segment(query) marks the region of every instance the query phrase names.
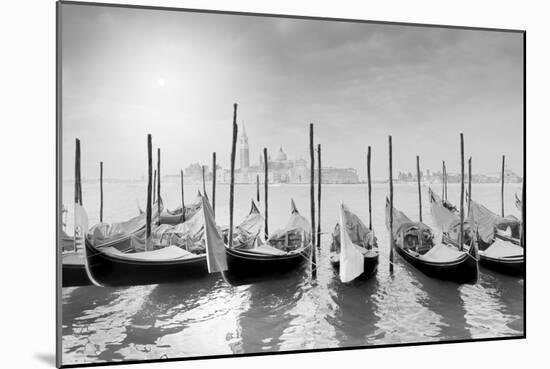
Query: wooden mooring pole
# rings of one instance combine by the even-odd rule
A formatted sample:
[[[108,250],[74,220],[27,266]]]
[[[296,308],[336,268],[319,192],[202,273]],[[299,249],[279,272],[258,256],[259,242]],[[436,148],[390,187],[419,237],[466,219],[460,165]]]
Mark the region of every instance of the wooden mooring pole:
[[[155,168],[154,170],[153,184],[152,191],[152,204],[154,204],[156,200],[156,191],[157,175],[157,171]]]
[[[461,163],[461,179],[460,202],[460,236],[459,234],[460,249],[462,252],[464,245],[464,175],[465,171],[464,164],[464,144],[463,133],[461,133],[460,136]]]
[[[504,217],[504,187],[505,167],[505,155],[502,155],[502,160],[501,179],[501,216]]]
[[[236,144],[238,131],[237,122],[237,105],[236,103],[232,106],[234,107],[232,129],[233,127],[232,146],[231,152],[230,173],[230,188],[229,209],[230,213],[229,236],[228,245],[230,249],[233,244],[233,221],[234,199],[234,173],[236,150]]]
[[[467,216],[469,220],[471,216],[470,210],[471,212],[471,206],[472,186],[472,157],[469,157],[468,162],[468,195],[467,212]],[[473,223],[469,226],[473,227]]]
[[[77,137],[75,140],[75,188],[74,190],[75,204],[78,204],[82,206],[82,197],[81,174],[81,168],[80,145],[80,141]],[[81,241],[79,237],[83,232],[85,230],[77,230],[77,226],[75,221],[74,228],[74,252],[78,251],[78,246],[81,245]]]
[[[315,166],[314,143],[314,128],[313,123],[310,123],[309,130],[309,140],[310,162],[310,199],[311,221],[311,236],[312,246],[311,250],[312,254],[312,278],[316,278],[317,271],[316,268],[316,249],[314,246],[316,245],[315,230],[315,190],[314,186]]]
[[[157,148],[157,199],[158,223],[160,226],[161,205],[162,201],[161,200],[161,173],[160,169],[161,161],[161,152],[160,148]]]
[[[101,160],[100,165],[100,222],[103,222],[103,163]]]
[[[421,185],[421,175],[419,157],[417,154],[416,158],[417,176],[418,191],[419,205],[419,220],[421,224],[423,222],[422,217],[422,206]],[[422,249],[422,241],[423,230],[422,226],[419,227],[418,238],[418,244],[420,249]]]
[[[394,207],[393,200],[393,177],[392,170],[393,172],[392,163],[392,136],[389,136],[389,180],[390,202],[390,221],[389,219],[390,227],[390,264],[389,266],[390,274],[393,274],[394,267],[393,264],[394,260],[393,251],[394,238],[393,229],[393,211]]]
[[[367,174],[368,190],[368,194],[369,216],[369,230],[372,230],[372,210],[371,195],[372,191],[371,184],[371,146],[368,146],[367,159]]]
[[[417,174],[418,193],[419,203],[419,221],[423,223],[422,214],[422,204],[421,185],[421,173],[420,168],[419,157],[417,154],[416,158]]]
[[[321,153],[321,145],[319,144],[317,145],[318,161],[318,188],[317,193],[318,197],[317,210],[317,236],[316,240],[317,242],[317,247],[320,248],[321,244],[321,208],[321,192],[322,176]]]
[[[75,197],[75,203],[82,205],[82,201],[81,178],[81,160],[80,141],[77,137],[75,140]]]
[[[259,204],[260,200],[260,194],[259,179],[259,175],[257,175],[256,178],[256,200]]]
[[[146,215],[146,249],[149,250],[150,248],[150,242],[152,223],[152,212],[153,180],[152,175],[153,171],[152,154],[152,138],[151,134],[148,134],[147,139],[148,165],[148,179],[147,192]]]
[[[268,157],[267,148],[263,148],[264,162],[264,223],[264,229],[265,237],[267,240],[269,231],[268,228],[268,185],[269,181],[268,174]]]

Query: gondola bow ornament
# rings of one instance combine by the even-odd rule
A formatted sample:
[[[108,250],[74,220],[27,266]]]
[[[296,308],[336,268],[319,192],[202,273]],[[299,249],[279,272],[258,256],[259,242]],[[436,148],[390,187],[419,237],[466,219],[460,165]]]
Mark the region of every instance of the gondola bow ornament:
[[[82,249],[84,245],[84,238],[88,229],[88,217],[86,212],[82,205],[75,203],[74,216],[75,219],[74,224],[74,250]]]

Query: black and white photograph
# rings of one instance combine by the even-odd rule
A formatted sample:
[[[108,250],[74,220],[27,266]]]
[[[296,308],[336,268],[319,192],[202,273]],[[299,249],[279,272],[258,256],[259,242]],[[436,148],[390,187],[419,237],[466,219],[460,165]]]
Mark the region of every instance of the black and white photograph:
[[[526,237],[525,232],[525,30],[479,28],[323,18],[58,1],[57,6],[57,319],[57,364],[66,366],[256,355],[426,344],[525,338]]]

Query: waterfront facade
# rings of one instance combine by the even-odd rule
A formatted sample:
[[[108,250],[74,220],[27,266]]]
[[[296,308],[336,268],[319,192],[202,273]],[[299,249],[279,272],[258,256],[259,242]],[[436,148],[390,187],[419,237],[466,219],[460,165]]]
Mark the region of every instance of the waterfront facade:
[[[289,159],[281,145],[274,158],[268,153],[268,181],[271,183],[288,183],[297,184],[310,182],[310,169],[309,162],[303,158],[299,158],[294,160]],[[242,184],[256,183],[257,177],[261,184],[264,182],[265,170],[264,159],[262,155],[259,156],[258,164],[251,165],[248,139],[245,127],[243,123],[240,135],[238,139],[238,151],[239,155],[238,159],[239,167],[235,169],[235,183]],[[359,179],[356,168],[349,168],[322,167],[322,182],[326,184],[352,184],[359,183]],[[202,172],[200,163],[194,163],[186,168],[185,173],[187,179],[192,181],[197,182],[202,180]],[[230,183],[230,170],[221,168],[218,165],[216,173],[216,181],[219,183]],[[205,170],[205,180],[212,180],[212,173],[206,165]],[[315,181],[316,183],[318,174],[316,168],[315,173]]]

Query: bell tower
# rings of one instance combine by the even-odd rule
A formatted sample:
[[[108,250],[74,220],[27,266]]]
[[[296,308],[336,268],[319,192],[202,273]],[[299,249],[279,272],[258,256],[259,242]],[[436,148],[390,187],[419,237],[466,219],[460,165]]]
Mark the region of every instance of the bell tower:
[[[248,170],[249,168],[249,149],[248,140],[244,123],[243,121],[242,128],[242,132],[240,136],[239,143],[240,165],[240,169],[243,170]]]

